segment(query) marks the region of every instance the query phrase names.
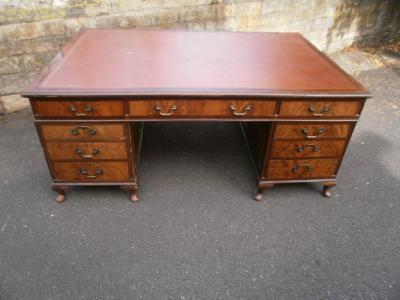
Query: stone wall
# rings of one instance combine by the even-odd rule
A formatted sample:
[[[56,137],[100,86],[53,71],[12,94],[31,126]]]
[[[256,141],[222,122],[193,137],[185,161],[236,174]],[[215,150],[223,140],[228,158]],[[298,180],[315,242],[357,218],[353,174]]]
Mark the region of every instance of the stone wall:
[[[27,106],[27,101],[17,96],[56,53],[68,39],[78,32],[83,27],[119,27],[128,28],[143,27],[192,30],[260,31],[299,31],[313,42],[318,48],[326,52],[333,52],[356,43],[377,43],[400,38],[400,1],[396,0],[261,0],[102,0],[0,0],[0,113],[18,110]]]

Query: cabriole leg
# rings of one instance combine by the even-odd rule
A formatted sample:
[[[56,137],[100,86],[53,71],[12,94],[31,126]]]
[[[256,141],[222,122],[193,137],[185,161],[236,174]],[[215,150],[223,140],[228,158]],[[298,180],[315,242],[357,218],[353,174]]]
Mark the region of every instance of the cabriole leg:
[[[336,186],[336,182],[324,182],[323,185],[323,193],[324,197],[330,197],[331,195],[331,189]]]
[[[255,200],[258,201],[262,201],[263,199],[262,193],[267,190],[273,187],[275,185],[272,183],[258,183],[257,188],[257,192],[255,196]]]
[[[56,201],[59,203],[63,203],[65,200],[66,193],[68,188],[65,186],[52,185],[52,190],[58,193],[57,198],[56,196]]]
[[[121,186],[121,188],[129,191],[130,199],[133,202],[137,202],[139,201],[138,188],[135,184],[134,186]]]

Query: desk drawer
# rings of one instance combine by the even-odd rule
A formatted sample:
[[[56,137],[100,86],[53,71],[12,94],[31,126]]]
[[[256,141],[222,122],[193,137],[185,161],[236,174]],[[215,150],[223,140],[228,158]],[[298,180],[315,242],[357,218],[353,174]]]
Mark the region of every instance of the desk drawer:
[[[129,180],[129,170],[127,162],[56,162],[53,164],[55,173],[56,179],[62,181],[73,181],[96,182],[120,182]]]
[[[332,138],[347,138],[350,128],[350,123],[336,123],[332,124],[326,123],[298,123],[296,124],[280,124],[276,126],[275,135],[274,134],[275,139],[309,139]]]
[[[43,137],[46,141],[58,140],[63,141],[63,140],[86,141],[121,141],[126,139],[125,130],[127,125],[123,124],[95,124],[91,123],[87,124],[77,123],[71,124],[54,124],[41,124],[40,126]]]
[[[126,143],[124,142],[110,142],[106,143],[96,142],[83,143],[57,142],[48,142],[46,146],[47,146],[47,150],[51,160],[101,160],[105,159],[110,160],[126,160],[128,159]]]
[[[148,118],[232,118],[250,118],[273,117],[276,103],[272,100],[266,100],[264,101],[258,100],[181,100],[135,100],[129,102],[129,113],[131,117]]]
[[[338,159],[311,159],[307,160],[301,159],[296,160],[269,160],[268,168],[264,174],[267,179],[272,180],[272,179],[276,180],[280,179],[281,180],[297,179],[306,178],[330,178],[334,177],[339,161]]]
[[[112,117],[124,117],[124,112],[122,101],[115,100],[105,101],[90,101],[92,100],[84,101],[56,100],[35,100],[33,103],[33,109],[36,117],[60,117],[83,118]]]
[[[336,117],[358,117],[360,113],[361,109],[362,102],[357,100],[355,101],[341,101],[315,100],[293,101],[287,100],[289,101],[282,101],[280,109],[279,115],[283,117],[306,117],[313,118]]]
[[[271,158],[290,158],[323,157],[340,157],[343,152],[346,142],[345,140],[338,140],[312,141],[308,140],[294,141],[277,140],[273,142],[271,153]]]

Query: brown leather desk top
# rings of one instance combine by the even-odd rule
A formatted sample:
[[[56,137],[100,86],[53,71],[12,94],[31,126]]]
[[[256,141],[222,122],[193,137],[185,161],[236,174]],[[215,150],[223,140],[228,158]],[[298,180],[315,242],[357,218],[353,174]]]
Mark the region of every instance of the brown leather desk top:
[[[365,88],[343,71],[299,34],[295,33],[251,33],[166,31],[119,29],[89,29],[83,31],[64,48],[23,94],[25,96],[139,96],[154,95],[169,96],[192,95],[281,96],[328,96],[367,97],[368,93]]]

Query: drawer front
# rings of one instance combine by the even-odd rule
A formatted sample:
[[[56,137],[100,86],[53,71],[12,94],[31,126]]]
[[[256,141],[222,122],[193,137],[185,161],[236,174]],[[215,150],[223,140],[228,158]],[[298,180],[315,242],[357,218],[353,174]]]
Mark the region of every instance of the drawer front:
[[[63,125],[44,124],[40,125],[41,130],[43,137],[46,141],[57,140],[71,140],[80,141],[78,140],[93,141],[101,140],[110,141],[121,141],[126,139],[125,134],[125,124],[79,124],[75,123],[73,124],[61,124]]]
[[[108,117],[124,117],[124,112],[123,105],[122,101],[111,100],[109,101],[73,101],[41,100],[36,100],[33,104],[34,113],[38,117],[62,117],[85,118]]]
[[[270,160],[266,174],[264,174],[266,178],[272,180],[272,179],[279,180],[309,178],[330,178],[334,177],[339,161],[338,159],[316,159],[306,160],[300,159],[298,160]]]
[[[329,124],[327,123],[316,123],[312,124],[308,123],[301,123],[299,124],[280,124],[276,126],[275,135],[273,136],[277,139],[308,139],[331,138],[347,138],[350,128],[350,123]]]
[[[275,105],[276,105],[275,101],[253,101],[240,100],[236,101],[224,100],[137,100],[129,102],[129,113],[131,117],[150,118],[211,118],[215,117],[238,118],[252,118],[271,117],[274,115]]]
[[[345,146],[346,140],[330,140],[320,141],[322,140],[314,141],[305,140],[299,141],[287,141],[277,140],[273,142],[271,153],[271,158],[285,158],[318,157],[340,157],[343,152]]]
[[[296,117],[308,117],[312,118],[335,117],[358,117],[360,113],[362,101],[310,101],[282,101],[279,116]]]
[[[46,143],[48,152],[51,160],[120,160],[124,160],[128,159],[126,143],[124,142],[118,142],[98,143],[94,142],[86,143],[74,143],[52,142]]]
[[[97,162],[93,163],[83,162],[54,162],[54,169],[57,180],[66,181],[73,181],[96,182],[120,182],[129,180],[129,170],[127,162]]]

